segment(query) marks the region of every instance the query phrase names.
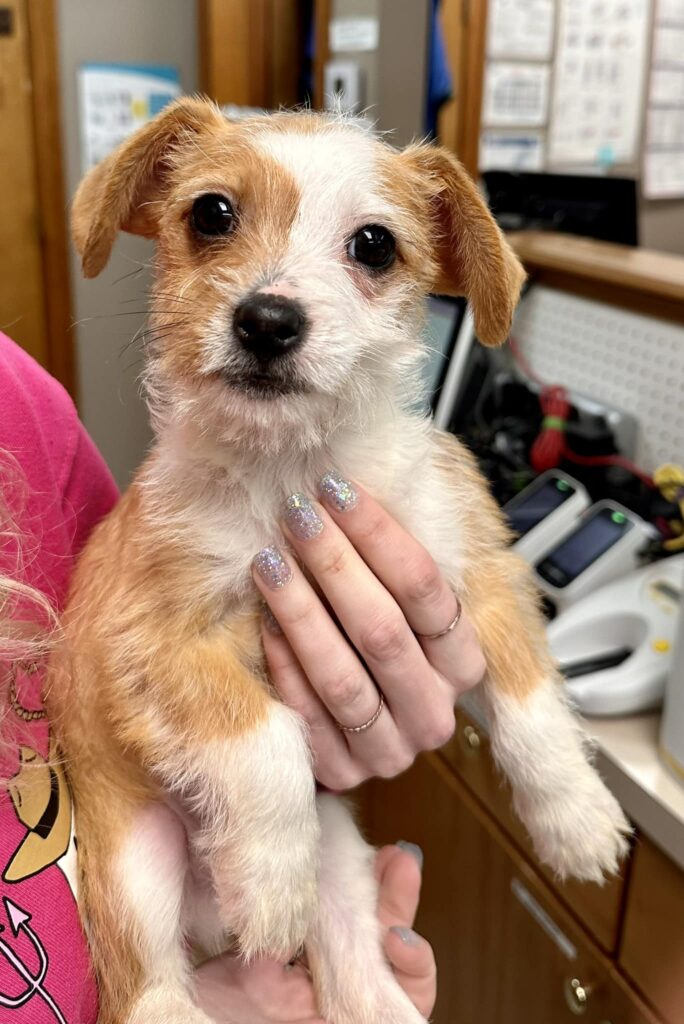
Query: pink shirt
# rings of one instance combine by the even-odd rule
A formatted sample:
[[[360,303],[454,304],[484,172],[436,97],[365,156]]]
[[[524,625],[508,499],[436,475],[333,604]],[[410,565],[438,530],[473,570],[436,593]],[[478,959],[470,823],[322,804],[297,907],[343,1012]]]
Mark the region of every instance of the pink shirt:
[[[49,764],[50,740],[47,723],[41,717],[42,670],[17,670],[0,755],[0,1023],[12,1024],[94,1024],[97,1016],[96,990],[88,964],[87,950],[70,881],[75,877],[75,852],[71,832],[71,805],[62,769]],[[22,579],[46,594],[58,609],[63,606],[74,561],[94,525],[110,510],[117,498],[117,489],[107,467],[79,421],[74,405],[62,387],[6,336],[0,333],[0,484],[3,502],[13,508],[22,536]],[[0,566],[3,572],[16,573],[16,548],[0,534]],[[23,496],[16,482],[7,453],[14,459],[26,483]]]

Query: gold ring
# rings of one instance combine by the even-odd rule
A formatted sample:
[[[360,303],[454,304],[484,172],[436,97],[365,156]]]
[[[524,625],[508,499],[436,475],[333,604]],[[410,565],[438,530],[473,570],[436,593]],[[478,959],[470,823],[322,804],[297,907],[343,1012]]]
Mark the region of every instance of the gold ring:
[[[460,621],[462,614],[462,605],[460,600],[457,595],[454,594],[457,604],[456,612],[453,618],[446,628],[433,634],[424,634],[416,632],[415,635],[422,640],[435,640],[444,636],[453,631]]]
[[[361,725],[357,726],[346,726],[339,722],[335,722],[341,731],[354,734],[363,732],[370,728],[379,718],[385,704],[384,694],[380,691],[379,696],[379,703],[377,709],[368,721]]]

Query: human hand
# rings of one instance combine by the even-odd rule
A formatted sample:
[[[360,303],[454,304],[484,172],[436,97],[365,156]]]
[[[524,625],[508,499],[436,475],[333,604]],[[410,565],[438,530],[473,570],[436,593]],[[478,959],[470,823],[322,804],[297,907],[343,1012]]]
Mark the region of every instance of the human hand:
[[[197,1003],[218,1024],[326,1024],[317,1013],[313,986],[308,970],[301,964],[283,965],[273,960],[257,960],[247,964],[237,956],[224,954],[202,965],[195,973]],[[420,868],[418,858],[396,846],[386,846],[376,854],[375,869],[379,884],[378,916],[383,930],[385,953],[394,970],[398,982],[423,1016],[430,1017],[436,997],[436,970],[433,952],[428,942],[411,930],[420,893]]]
[[[299,560],[320,590],[322,598],[290,553],[267,547],[254,560],[254,579],[273,616],[264,618],[263,641],[271,678],[283,701],[302,715],[309,725],[316,777],[324,785],[337,791],[352,788],[371,776],[391,777],[407,769],[420,751],[441,747],[454,731],[454,705],[459,695],[482,680],[486,665],[473,627],[465,613],[450,632],[444,632],[457,615],[460,604],[429,553],[367,493],[332,474],[328,474],[321,483],[321,505],[297,494],[288,500],[283,528]]]

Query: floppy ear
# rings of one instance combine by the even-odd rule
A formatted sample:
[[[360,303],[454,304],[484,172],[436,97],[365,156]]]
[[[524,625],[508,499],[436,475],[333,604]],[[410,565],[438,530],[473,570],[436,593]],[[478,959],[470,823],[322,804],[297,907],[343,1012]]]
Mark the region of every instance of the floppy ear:
[[[122,230],[154,238],[157,229],[154,206],[148,205],[161,188],[171,152],[180,143],[213,127],[219,128],[225,125],[225,120],[216,105],[199,98],[183,98],[170,105],[155,118],[135,133],[87,174],[77,190],[72,207],[72,235],[81,258],[84,275],[89,278],[97,276],[105,267],[118,232]]]
[[[433,288],[437,294],[465,295],[471,304],[477,336],[485,345],[499,345],[506,340],[525,276],[525,272],[495,222],[474,182],[456,158],[446,149],[426,144],[406,148],[400,156],[419,174],[422,188],[428,191],[432,213],[438,271]]]

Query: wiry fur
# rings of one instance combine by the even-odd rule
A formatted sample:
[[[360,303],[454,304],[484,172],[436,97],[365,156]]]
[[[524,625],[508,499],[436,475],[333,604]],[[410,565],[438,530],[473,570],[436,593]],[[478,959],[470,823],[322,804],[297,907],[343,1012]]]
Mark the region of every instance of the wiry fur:
[[[67,639],[53,665],[50,706],[69,763],[78,816],[85,912],[101,994],[100,1024],[202,1021],[193,1005],[181,943],[189,933],[213,951],[234,935],[244,954],[292,954],[306,941],[322,1008],[332,1024],[414,1024],[418,1017],[383,962],[369,854],[342,807],[325,798],[316,807],[304,725],[296,715],[276,702],[266,679],[249,568],[255,551],[282,538],[278,523],[284,500],[292,491],[312,491],[331,466],[361,483],[426,545],[464,602],[485,651],[494,753],[511,780],[518,809],[541,855],[560,872],[591,879],[616,866],[627,824],[585,757],[581,734],[558,694],[529,572],[509,550],[503,522],[468,453],[408,409],[417,396],[422,298],[431,289],[468,295],[482,341],[505,340],[523,273],[465,173],[449,153],[422,145],[399,154],[353,123],[312,114],[285,114],[231,125],[209,103],[186,99],[168,109],[86,177],[74,202],[74,232],[87,276],[100,271],[120,228],[156,237],[157,261],[147,360],[147,388],[158,443],[119,506],[95,532],[77,569],[64,625]],[[268,369],[277,387],[267,397],[245,388],[255,367],[231,333],[234,309],[245,296],[259,290],[297,298],[311,323],[304,344]],[[384,274],[372,275],[347,257],[345,241],[366,223],[385,223],[397,238],[399,260]],[[228,195],[238,212],[236,231],[228,237],[201,243],[188,227],[191,202],[206,191]]]

